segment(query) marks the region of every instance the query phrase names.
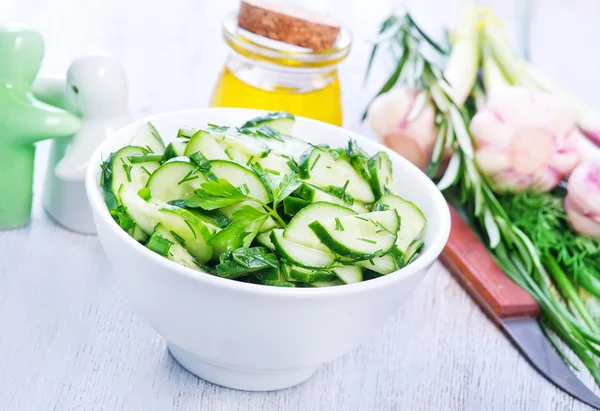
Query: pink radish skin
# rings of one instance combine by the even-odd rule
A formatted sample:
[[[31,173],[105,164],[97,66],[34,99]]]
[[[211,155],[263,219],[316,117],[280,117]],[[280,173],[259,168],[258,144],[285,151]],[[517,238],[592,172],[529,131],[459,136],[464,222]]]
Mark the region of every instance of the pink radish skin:
[[[471,131],[478,144],[475,156],[479,165],[490,177],[499,191],[521,191],[532,188],[541,191],[550,191],[577,165],[579,158],[577,143],[581,135],[575,125],[575,120],[568,107],[558,99],[546,93],[534,91],[519,87],[504,86],[493,88],[489,94],[486,104],[473,118],[470,125]]]
[[[564,207],[571,226],[575,231],[582,235],[600,239],[600,162],[596,161],[584,161],[576,167],[569,179],[567,186],[567,195],[564,202]]]
[[[379,96],[373,101],[369,109],[367,118],[370,126],[382,143],[394,150],[420,168],[425,169],[430,158],[436,135],[436,131],[434,119],[435,115],[435,110],[431,101],[427,101],[418,115],[409,121],[409,116],[419,96],[419,90],[408,88],[395,88],[390,91]]]

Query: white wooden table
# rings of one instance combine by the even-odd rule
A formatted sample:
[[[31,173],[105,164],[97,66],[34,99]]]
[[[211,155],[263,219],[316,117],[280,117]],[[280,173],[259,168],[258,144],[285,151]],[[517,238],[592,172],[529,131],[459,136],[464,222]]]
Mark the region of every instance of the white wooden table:
[[[297,387],[279,392],[261,393],[240,392],[208,384],[182,369],[168,354],[163,340],[136,315],[118,288],[96,237],[73,234],[58,227],[42,210],[40,199],[48,147],[42,144],[38,152],[33,219],[29,227],[0,234],[0,410],[13,411],[64,410],[303,410],[576,410],[589,409],[549,384],[531,368],[440,264],[436,264],[423,284],[386,327],[353,352],[320,369],[312,379]],[[220,37],[220,16],[236,6],[236,0],[172,0],[166,3],[135,0],[1,0],[0,20],[24,22],[40,29],[46,40],[45,73],[64,72],[73,57],[96,48],[108,50],[122,60],[130,77],[131,105],[137,117],[177,109],[205,106],[227,51]],[[593,33],[600,8],[593,0],[533,0],[532,61],[594,104],[600,105],[596,69],[599,58],[585,49],[597,45]],[[369,46],[365,41],[391,8],[391,1],[336,0],[303,2],[339,16],[355,33],[355,48],[340,70],[344,89],[346,127],[364,131],[357,119],[377,84],[360,88]],[[455,21],[464,1],[407,1],[416,18],[431,30]],[[496,6],[514,35],[518,1],[488,0],[485,4]]]

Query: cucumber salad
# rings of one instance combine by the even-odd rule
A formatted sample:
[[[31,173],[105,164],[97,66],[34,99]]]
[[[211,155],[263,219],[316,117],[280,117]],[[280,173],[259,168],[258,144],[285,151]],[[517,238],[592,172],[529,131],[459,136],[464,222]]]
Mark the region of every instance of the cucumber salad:
[[[311,144],[291,135],[295,117],[282,111],[249,120],[239,127],[228,127],[211,124],[202,129],[180,128],[175,141],[165,145],[154,126],[148,123],[143,126],[131,144],[111,154],[102,165],[101,184],[105,202],[113,218],[129,235],[149,249],[172,261],[192,269],[224,278],[266,285],[290,287],[322,287],[355,283],[397,271],[415,259],[424,244],[420,237],[427,221],[419,208],[397,194],[390,159],[384,151],[369,157],[352,139],[343,149]]]

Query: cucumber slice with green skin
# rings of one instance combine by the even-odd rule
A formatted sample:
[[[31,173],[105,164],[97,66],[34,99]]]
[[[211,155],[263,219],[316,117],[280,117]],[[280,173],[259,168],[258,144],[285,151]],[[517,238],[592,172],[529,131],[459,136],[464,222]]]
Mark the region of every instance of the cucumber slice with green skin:
[[[231,223],[231,218],[219,210],[213,210],[209,211],[198,208],[189,208],[186,206],[184,201],[179,200],[169,201],[169,204],[177,207],[185,209],[193,214],[204,222],[217,228],[224,228]]]
[[[161,223],[184,247],[187,251],[201,263],[207,262],[212,256],[212,246],[208,244],[211,234],[203,222],[193,214],[184,209],[165,204],[159,208]]]
[[[232,158],[232,156],[239,158],[240,163],[244,164],[248,163],[251,157],[255,159],[266,157],[269,153],[270,149],[257,143],[257,141],[246,141],[243,137],[247,136],[239,136],[239,137],[223,133],[224,134],[215,134],[214,135],[215,140],[232,160],[239,161],[236,159]]]
[[[339,280],[346,284],[357,283],[363,281],[363,273],[361,268],[357,266],[344,266],[342,267],[336,267],[332,269],[335,274]]]
[[[404,267],[405,266],[404,259],[404,255],[401,251],[396,248],[394,248],[384,256],[372,258],[373,259],[357,262],[358,265],[362,267],[383,275],[389,274],[394,272]]]
[[[199,266],[194,258],[165,227],[160,224],[158,224],[155,228],[146,246],[153,251],[174,262],[189,268],[199,271],[201,271]]]
[[[283,237],[283,230],[279,229],[274,229],[271,234],[270,238],[273,243],[278,254],[293,264],[305,268],[322,268],[332,266],[335,262],[335,256],[331,253],[318,250],[307,247],[288,240]]]
[[[391,161],[386,152],[379,152],[369,159],[368,163],[370,178],[370,182],[373,192],[377,198],[387,194],[397,194],[397,189],[393,178]]]
[[[407,265],[414,261],[417,258],[420,251],[424,245],[424,242],[421,240],[414,240],[409,246],[404,256],[404,261],[406,266]]]
[[[271,250],[275,250],[275,246],[271,240],[270,238],[272,230],[269,230],[258,234],[255,239],[256,243],[267,248]]]
[[[261,126],[266,125],[282,133],[286,134],[290,134],[293,127],[295,121],[295,117],[291,114],[287,112],[283,111],[277,112],[271,112],[266,115],[257,117],[250,120],[243,124],[241,128],[257,128]]]
[[[303,154],[300,159],[299,169],[301,178],[314,185],[324,188],[328,188],[331,186],[339,187],[344,186],[345,182],[348,182],[347,188],[346,192],[351,195],[354,199],[366,203],[371,203],[375,201],[375,197],[368,182],[364,180],[349,162],[345,158],[339,157],[337,160],[331,155],[329,150],[318,147],[313,147]]]
[[[350,204],[338,197],[330,193],[326,190],[320,187],[308,183],[304,183],[297,191],[297,195],[308,201],[313,203],[318,202],[327,202],[344,206],[350,208],[359,213],[364,213],[369,212],[362,202],[354,201]]]
[[[102,184],[104,192],[104,199],[109,209],[113,209],[121,204],[118,193],[121,186],[131,187],[136,192],[140,189],[146,186],[148,180],[154,171],[160,167],[160,163],[155,161],[138,163],[131,163],[128,157],[146,154],[145,148],[136,146],[126,146],[111,155],[107,161],[103,166]]]
[[[199,131],[198,129],[184,127],[179,129],[176,136],[178,138],[187,139],[191,139],[191,138],[195,133]]]
[[[325,270],[309,269],[287,264],[283,264],[282,270],[287,280],[293,282],[311,283],[318,282],[330,282],[338,279],[337,275],[331,270]]]
[[[211,171],[218,177],[226,180],[235,187],[239,187],[245,184],[248,189],[248,196],[258,200],[264,203],[270,203],[272,200],[272,194],[269,189],[269,185],[265,184],[261,176],[258,175],[254,170],[229,160],[215,160],[210,162],[211,164]]]
[[[400,219],[395,210],[390,210],[336,218],[319,219],[309,225],[321,242],[334,252],[345,257],[367,259],[382,255],[394,248],[397,238],[396,234],[400,227]]]
[[[151,152],[158,154],[163,154],[165,150],[165,145],[163,141],[155,127],[149,122],[142,126],[142,127],[137,134],[132,143],[133,146],[137,146],[142,147],[146,149]]]
[[[288,164],[289,160],[285,158],[272,153],[267,156],[263,158],[257,159],[255,162],[259,164],[269,175],[273,181],[277,184],[282,180],[284,176],[292,171]]]
[[[165,163],[152,174],[146,186],[150,191],[153,198],[166,202],[177,200],[184,200],[195,196],[194,190],[200,188],[201,184],[207,181],[206,177],[190,159],[186,157],[175,157]]]
[[[415,204],[395,195],[384,195],[375,203],[375,207],[382,205],[391,209],[395,209],[400,217],[402,223],[401,228],[398,234],[397,245],[398,249],[406,255],[408,248],[413,241],[420,236],[426,225],[426,219],[423,213]]]
[[[229,158],[225,152],[217,142],[214,136],[211,132],[203,130],[199,130],[191,137],[189,142],[188,142],[184,152],[185,156],[189,156],[197,152],[201,152],[208,160],[229,160]]]
[[[212,248],[207,243],[210,237],[210,233],[202,221],[186,210],[170,205],[159,200],[151,199],[146,201],[139,196],[133,189],[122,186],[119,192],[123,205],[127,212],[138,226],[145,232],[149,234],[153,233],[157,224],[161,224],[170,233],[171,237],[176,237],[179,243],[189,248],[190,252],[199,259],[200,262],[206,262],[212,255]]]
[[[318,250],[329,252],[329,248],[325,246],[309,227],[309,224],[319,219],[324,219],[354,215],[357,213],[346,207],[339,205],[326,202],[318,202],[310,205],[299,211],[297,215],[292,218],[284,232],[284,238],[299,244]]]
[[[177,157],[181,157],[185,155],[185,149],[187,145],[185,142],[172,142],[167,145],[163,156],[163,160],[166,161]]]
[[[302,209],[310,205],[312,203],[306,200],[295,197],[286,197],[283,201],[284,209],[284,213],[290,216],[294,216]]]

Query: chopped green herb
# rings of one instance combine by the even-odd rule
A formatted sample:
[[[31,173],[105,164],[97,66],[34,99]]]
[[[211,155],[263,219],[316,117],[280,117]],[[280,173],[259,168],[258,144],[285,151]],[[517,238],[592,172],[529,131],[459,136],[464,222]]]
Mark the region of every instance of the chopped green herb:
[[[267,138],[274,139],[281,142],[284,142],[283,138],[281,137],[279,132],[271,127],[266,125],[264,125],[256,129],[256,133],[261,136]]]
[[[345,231],[343,226],[340,221],[339,218],[336,217],[335,219],[336,225],[335,230],[338,231]]]
[[[312,165],[310,167],[310,171],[312,171],[320,159],[321,158],[321,154],[318,154]]]
[[[355,218],[368,222],[369,220],[369,219],[359,216],[355,216]]]
[[[197,235],[196,232],[190,223],[185,219],[184,218],[184,222],[188,227],[192,233],[194,237],[194,239],[197,239]]]
[[[147,176],[151,176],[152,174],[145,166],[141,166],[141,170],[145,172],[147,174],[149,175]]]
[[[163,156],[164,155],[154,154],[134,154],[136,155],[128,156],[128,160],[133,164],[148,162],[157,162],[162,160]]]
[[[146,245],[147,248],[164,257],[166,257],[169,255],[169,251],[171,247],[174,243],[167,239],[155,233],[149,238],[149,239]]]
[[[266,168],[264,170],[269,173],[277,176],[279,176],[282,174],[278,171],[272,169]]]
[[[209,130],[212,131],[220,132],[224,132],[229,130],[229,127],[227,126],[219,126],[215,124],[209,123],[207,125]]]
[[[246,164],[248,166],[250,166],[253,160],[254,160],[254,156],[252,154],[248,160]]]
[[[131,170],[133,166],[129,164],[128,165],[122,157],[120,158],[123,167],[127,176],[127,178],[128,182],[132,182],[131,175]]]
[[[195,173],[199,170],[197,169],[193,169],[195,170],[190,170],[183,179],[182,179],[176,184],[179,185],[180,185],[188,181],[191,181],[199,178],[199,176]]]
[[[185,240],[174,231],[172,229],[170,232],[176,240],[180,242],[183,245],[185,245]]]
[[[376,244],[376,241],[370,240],[371,239],[361,238],[360,237],[356,239],[363,241],[364,242],[365,242],[373,244]]]

